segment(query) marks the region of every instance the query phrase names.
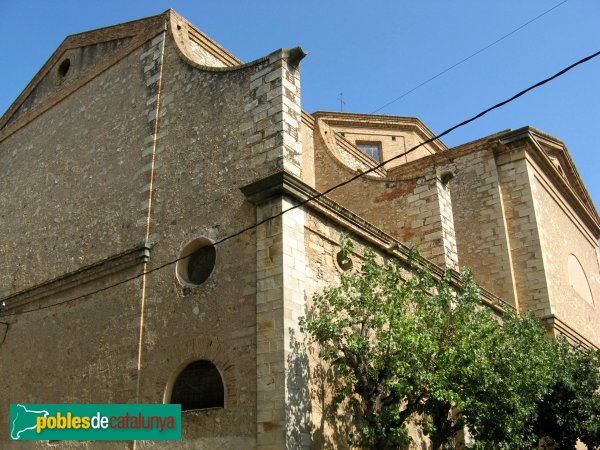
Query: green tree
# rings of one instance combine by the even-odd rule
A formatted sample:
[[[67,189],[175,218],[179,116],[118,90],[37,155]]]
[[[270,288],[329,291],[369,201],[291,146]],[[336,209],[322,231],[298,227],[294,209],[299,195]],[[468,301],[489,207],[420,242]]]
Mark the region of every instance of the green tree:
[[[533,314],[529,314],[519,317],[512,312],[507,312],[503,318],[503,325],[498,327],[486,337],[481,337],[486,341],[482,346],[485,357],[471,363],[472,371],[464,379],[457,382],[457,388],[461,383],[466,389],[463,401],[459,406],[467,418],[467,423],[477,443],[472,447],[482,449],[497,448],[501,449],[530,448],[538,440],[533,428],[533,422],[537,416],[537,405],[549,388],[552,378],[552,364],[553,358],[552,345],[545,335],[545,331]]]
[[[559,338],[554,342],[555,352],[555,362],[553,366],[553,382],[550,389],[538,405],[538,415],[535,425],[535,432],[542,438],[548,447],[569,448],[574,448],[578,438],[591,449],[600,447],[600,351],[578,347],[573,348],[563,339]]]
[[[366,249],[363,264],[357,273],[342,273],[339,286],[329,287],[314,297],[314,305],[302,322],[303,328],[318,346],[320,356],[331,364],[337,375],[332,407],[337,412],[342,405],[350,413],[358,431],[351,441],[365,448],[400,448],[410,443],[407,426],[410,421],[420,424],[430,437],[435,448],[440,448],[467,425],[480,446],[488,448],[516,448],[530,445],[535,439],[532,430],[536,401],[541,399],[550,381],[550,356],[543,330],[532,316],[521,318],[509,314],[501,325],[490,309],[481,305],[480,291],[469,272],[463,272],[457,280],[449,270],[437,275],[414,253],[406,267],[395,258],[379,265],[373,252]],[[343,236],[341,243],[342,258],[347,259],[353,250],[352,242]]]

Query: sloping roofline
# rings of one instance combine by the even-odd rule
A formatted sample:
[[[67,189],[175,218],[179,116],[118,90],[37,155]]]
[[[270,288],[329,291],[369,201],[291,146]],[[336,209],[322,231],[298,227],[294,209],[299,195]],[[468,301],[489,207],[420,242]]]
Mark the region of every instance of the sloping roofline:
[[[161,32],[169,29],[172,36],[184,50],[190,41],[184,42],[176,37],[171,25],[175,25],[178,30],[183,27],[187,28],[189,35],[193,35],[193,41],[214,56],[228,68],[243,64],[243,62],[200,31],[174,10],[170,8],[160,14],[67,36],[11,105],[0,119],[0,141],[45,111],[146,42]],[[544,166],[559,180],[559,185],[577,199],[595,226],[595,233],[599,235],[600,225],[600,218],[593,202],[579,174],[564,142],[530,125],[516,130],[509,130],[454,147],[453,152],[484,140],[494,140],[506,143],[525,138],[530,140],[539,151],[537,156],[544,162]],[[130,37],[131,41],[110,58],[89,73],[84,74],[78,81],[56,92],[56,94],[7,125],[11,118],[50,70],[58,64],[65,52],[69,50]],[[425,140],[436,136],[419,118],[410,117],[339,112],[316,111],[312,116],[302,111],[303,122],[313,128],[315,119],[324,119],[328,124],[356,127],[365,126],[386,129],[402,127],[414,128]],[[559,153],[571,183],[567,183],[550,161],[547,150],[548,146]],[[431,143],[440,152],[449,150],[439,138]]]
[[[240,60],[196,28],[173,9],[169,9],[160,14],[70,35],[66,37],[10,106],[0,118],[0,141],[7,136],[5,129],[10,120],[43,79],[59,62],[67,51],[81,47],[103,43],[130,37],[131,41],[105,62],[100,64],[72,85],[58,91],[53,96],[53,102],[42,102],[27,113],[28,119],[25,123],[45,111],[106,69],[161,32],[170,29],[170,23],[178,23],[183,25],[193,37],[195,42],[223,63],[227,68],[242,64]],[[185,47],[185,43],[177,42]]]
[[[592,231],[596,239],[600,238],[600,218],[595,206],[580,176],[565,144],[562,140],[531,126],[526,126],[515,130],[509,129],[459,145],[450,149],[449,155],[455,154],[459,155],[497,143],[507,145],[513,142],[524,140],[529,141],[531,149],[530,153],[541,165],[546,174],[550,175],[556,187],[567,197],[579,212]],[[564,169],[566,169],[566,174],[562,175],[550,159],[546,146],[552,146],[553,150],[560,154]]]
[[[579,204],[579,209],[584,211],[597,239],[600,237],[600,217],[596,208],[582,180],[570,155],[566,144],[561,140],[531,126],[526,126],[519,129],[495,136],[496,140],[503,144],[507,144],[518,140],[527,139],[533,146],[536,151],[532,153],[541,163],[546,172],[552,176],[555,185]],[[548,151],[550,147],[559,154],[562,165],[566,172],[564,177],[550,160]]]
[[[330,125],[336,126],[362,127],[387,129],[410,128],[416,130],[424,140],[433,139],[435,135],[419,118],[415,117],[354,113],[344,112],[318,111],[311,114],[316,119],[322,119]],[[436,139],[429,144],[440,152],[448,150],[448,147],[440,139]]]

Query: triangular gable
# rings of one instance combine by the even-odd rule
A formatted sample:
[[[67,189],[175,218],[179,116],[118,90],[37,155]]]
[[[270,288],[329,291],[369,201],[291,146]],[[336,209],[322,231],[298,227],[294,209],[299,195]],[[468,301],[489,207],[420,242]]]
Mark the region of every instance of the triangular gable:
[[[576,194],[580,201],[598,218],[598,214],[586,188],[577,170],[564,142],[535,128],[529,127],[533,138],[548,158],[552,163],[556,170]]]
[[[204,67],[229,67],[241,64],[240,60],[206,36],[173,10],[169,9],[162,14],[69,36],[62,43],[0,119],[0,141],[5,138],[36,117],[49,109],[69,95],[163,31],[168,30],[176,43],[181,55],[192,64]]]
[[[111,66],[157,34],[164,30],[167,17],[167,12],[156,16],[69,36],[62,43],[0,119],[0,139],[5,136],[7,128],[18,122],[26,122],[40,114]]]

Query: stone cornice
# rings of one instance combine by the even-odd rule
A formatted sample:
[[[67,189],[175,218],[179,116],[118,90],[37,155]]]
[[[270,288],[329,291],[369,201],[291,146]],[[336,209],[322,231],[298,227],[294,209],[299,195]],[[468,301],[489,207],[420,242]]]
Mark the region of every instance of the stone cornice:
[[[587,339],[563,321],[553,314],[550,314],[541,318],[542,323],[550,330],[555,331],[566,337],[570,342],[579,344],[590,349],[599,349],[599,347]]]
[[[3,313],[10,314],[18,311],[26,305],[38,304],[49,298],[73,289],[78,289],[85,285],[130,268],[141,265],[149,260],[150,248],[143,244],[95,263],[34,286],[0,299],[0,303],[5,301],[6,307]]]
[[[402,243],[349,210],[340,205],[288,172],[278,171],[240,188],[242,192],[251,203],[258,204],[275,197],[285,195],[303,203],[303,207],[310,208],[330,220],[352,231],[382,251],[406,263],[411,254],[411,249]],[[481,288],[481,301],[502,315],[505,310],[514,309],[498,297],[485,289]],[[430,266],[435,276],[441,276],[444,270],[425,258],[421,257],[418,262],[424,266]],[[451,270],[452,280],[455,286],[460,286],[460,277],[457,271]]]
[[[528,127],[532,135],[540,148],[546,153],[553,153],[560,161],[562,166],[567,170],[570,177],[570,181],[578,195],[582,197],[584,203],[588,205],[592,209],[596,210],[593,202],[578,172],[566,145],[563,141],[542,131],[532,127]]]
[[[311,129],[314,129],[315,125],[315,118],[311,115],[303,110],[301,110],[301,115],[302,123],[306,125]]]
[[[318,135],[313,137],[321,140],[325,152],[332,161],[341,169],[347,172],[351,176],[356,175],[360,170],[351,168],[342,158],[340,154],[340,148],[347,152],[359,162],[369,169],[373,168],[377,165],[376,161],[364,154],[354,145],[336,132],[322,119],[316,119],[316,128]],[[384,168],[379,168],[371,172],[364,175],[364,179],[381,181],[385,179],[386,172]]]
[[[446,151],[427,155],[412,161],[393,168],[388,171],[388,176],[391,178],[409,174],[413,176],[424,170],[438,165],[442,167],[447,167],[454,163],[454,159],[459,159],[469,154],[481,151],[490,151],[490,148],[497,144],[494,138],[512,130],[506,130],[499,133],[495,134],[453,147]]]
[[[160,15],[142,21],[119,25],[115,26],[114,34],[106,35],[113,27],[93,31],[79,35],[67,37],[63,43],[41,69],[2,117],[0,121],[0,142],[20,129],[82,87],[134,51],[146,42],[165,30],[164,16]],[[8,124],[8,122],[18,109],[46,75],[60,60],[66,51],[86,45],[133,36],[137,31],[141,33],[109,57],[93,66],[76,80],[60,89],[48,98]]]
[[[93,79],[120,60],[165,29],[166,21],[165,13],[147,18],[68,36],[42,67],[0,119],[0,141],[20,128]],[[8,125],[6,124],[41,81],[56,65],[67,51],[89,45],[116,40],[126,38],[133,39],[105,60],[92,67],[75,81],[65,86],[50,97]]]
[[[583,199],[560,173],[554,165],[535,137],[531,127],[525,127],[497,138],[497,142],[504,146],[508,151],[518,142],[522,141],[530,144],[524,147],[527,153],[537,164],[552,183],[552,186],[568,201],[569,205],[573,208],[584,223],[589,227],[596,239],[600,238],[600,219],[596,210],[578,174],[573,167],[569,168],[573,171],[571,175],[580,186],[586,195]]]
[[[321,111],[317,111],[311,115],[317,119],[321,119],[331,126],[342,126],[356,128],[369,128],[393,130],[414,130],[425,141],[436,136],[419,118],[411,117],[380,115]],[[439,139],[428,144],[435,148],[436,151],[440,152],[448,150],[447,146]]]
[[[192,41],[201,47],[220,61],[227,67],[242,65],[243,62],[218,44],[194,26],[182,16],[172,9],[165,12],[169,14],[170,22],[170,30],[173,37],[178,46],[184,53],[189,54],[188,47]]]

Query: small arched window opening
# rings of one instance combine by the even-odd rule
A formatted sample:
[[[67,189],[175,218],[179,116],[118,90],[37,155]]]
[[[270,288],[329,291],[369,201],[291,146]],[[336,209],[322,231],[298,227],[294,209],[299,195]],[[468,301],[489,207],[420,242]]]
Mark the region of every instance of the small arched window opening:
[[[181,404],[181,411],[224,407],[224,387],[221,375],[217,368],[212,362],[205,360],[199,360],[191,363],[179,374],[173,386],[171,396],[170,403],[175,404]]]
[[[59,67],[58,68],[58,74],[62,80],[67,74],[70,68],[71,63],[69,59],[68,58],[64,60],[63,60]]]

